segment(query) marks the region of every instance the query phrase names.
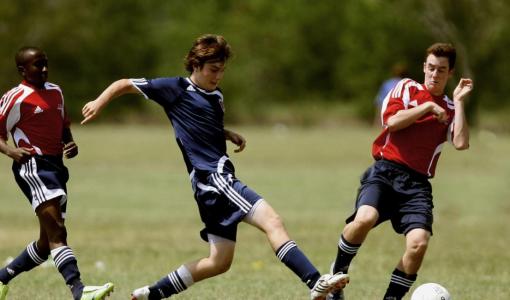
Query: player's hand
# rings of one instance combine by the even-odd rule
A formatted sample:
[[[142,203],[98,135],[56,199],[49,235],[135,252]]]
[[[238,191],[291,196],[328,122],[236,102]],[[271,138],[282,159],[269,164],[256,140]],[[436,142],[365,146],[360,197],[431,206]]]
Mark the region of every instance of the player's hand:
[[[444,123],[448,121],[448,116],[445,110],[440,106],[433,102],[428,102],[432,104],[432,109],[431,111],[436,117],[439,122]]]
[[[228,130],[225,130],[225,136],[227,140],[229,140],[233,143],[239,147],[233,151],[235,152],[236,153],[243,151],[246,146],[246,141],[244,137],[239,134],[236,133]]]
[[[461,78],[458,84],[453,93],[453,100],[456,101],[463,101],[468,94],[472,91],[473,87],[473,82],[471,79]]]
[[[81,122],[82,125],[96,118],[102,108],[98,100],[93,100],[95,101],[91,101],[84,105],[82,109],[82,114],[84,118]]]
[[[15,148],[8,153],[6,154],[18,163],[22,164],[28,161],[32,155],[33,148],[19,147],[20,148]]]
[[[78,154],[78,146],[74,143],[76,142],[72,141],[66,144],[65,144],[63,149],[65,158],[70,159],[74,157]]]

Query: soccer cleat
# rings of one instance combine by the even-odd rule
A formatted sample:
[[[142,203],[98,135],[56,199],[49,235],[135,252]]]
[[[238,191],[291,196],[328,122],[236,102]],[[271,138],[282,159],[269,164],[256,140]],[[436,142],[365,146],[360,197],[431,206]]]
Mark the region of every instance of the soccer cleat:
[[[149,295],[150,291],[148,286],[144,286],[146,287],[139,288],[133,291],[131,295],[131,300],[148,300]]]
[[[327,297],[330,292],[337,292],[342,290],[349,281],[349,274],[337,273],[333,275],[329,274],[322,275],[311,290],[311,300],[323,300]]]
[[[345,300],[343,289],[345,286],[340,289],[335,291],[330,292],[326,298],[326,300]],[[331,265],[330,270],[331,273],[335,272],[334,271],[334,267],[335,263],[334,261]],[[346,284],[349,283],[349,278],[346,283]]]
[[[86,286],[84,287],[82,295],[81,300],[101,300],[105,299],[113,292],[114,288],[114,287],[113,283],[107,283],[102,286]]]
[[[0,300],[5,300],[7,296],[8,289],[9,289],[7,285],[4,285],[1,281],[0,284]]]

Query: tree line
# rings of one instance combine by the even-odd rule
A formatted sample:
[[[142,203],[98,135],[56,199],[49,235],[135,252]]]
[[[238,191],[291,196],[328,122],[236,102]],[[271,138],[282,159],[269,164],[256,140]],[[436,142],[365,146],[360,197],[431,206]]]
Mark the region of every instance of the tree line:
[[[261,112],[275,104],[291,107],[296,104],[319,103],[323,105],[344,103],[355,107],[358,118],[371,119],[373,99],[381,82],[390,76],[390,70],[395,63],[407,64],[410,77],[419,81],[423,80],[422,66],[424,51],[430,44],[439,41],[452,43],[459,49],[455,77],[448,89],[451,94],[458,78],[470,76],[475,80],[475,88],[468,107],[471,117],[478,111],[493,111],[510,108],[507,89],[509,62],[505,50],[510,43],[509,26],[510,3],[503,0],[444,0],[438,1],[416,0],[401,1],[393,0],[282,0],[278,1],[260,0],[166,0],[89,0],[83,1],[61,0],[0,0],[0,88],[3,93],[20,81],[14,65],[14,53],[23,45],[36,45],[46,50],[50,61],[50,80],[62,86],[71,116],[78,119],[83,103],[94,98],[112,81],[120,78],[155,77],[185,75],[183,59],[194,38],[204,33],[216,33],[225,36],[234,49],[234,55],[222,84],[229,111],[228,120],[242,122],[242,111]],[[108,113],[118,115],[125,111],[150,114],[142,103],[142,98],[114,106]]]

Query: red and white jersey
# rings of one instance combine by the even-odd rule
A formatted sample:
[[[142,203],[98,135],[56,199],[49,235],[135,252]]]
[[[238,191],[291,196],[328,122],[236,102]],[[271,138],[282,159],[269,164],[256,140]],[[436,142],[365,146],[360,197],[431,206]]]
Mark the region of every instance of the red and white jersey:
[[[33,154],[44,155],[61,155],[63,151],[63,140],[62,142],[63,129],[70,127],[70,122],[68,117],[64,108],[64,99],[61,89],[57,85],[46,82],[44,89],[38,89],[24,81],[21,84],[4,94],[0,101],[0,137],[5,140],[9,139],[7,134],[11,133],[16,147],[22,147],[33,148]]]
[[[375,159],[385,159],[402,164],[416,171],[429,177],[434,177],[436,165],[445,141],[451,141],[453,130],[453,122],[455,110],[453,101],[449,99],[446,95],[438,96],[434,96],[426,89],[425,85],[416,82],[410,79],[403,79],[391,90],[384,100],[381,112],[381,117],[384,130],[376,139],[373,144],[372,150],[372,154]],[[444,108],[448,115],[448,119],[446,123],[440,123],[432,113],[428,113],[417,120],[411,125],[398,131],[390,132],[386,126],[388,119],[399,111],[412,108],[429,101],[432,101]]]

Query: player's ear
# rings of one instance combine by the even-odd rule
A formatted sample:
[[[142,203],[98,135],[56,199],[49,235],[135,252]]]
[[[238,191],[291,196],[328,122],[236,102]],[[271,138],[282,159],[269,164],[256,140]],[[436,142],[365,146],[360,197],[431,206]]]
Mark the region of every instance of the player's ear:
[[[23,66],[19,65],[17,67],[18,72],[21,76],[25,76],[25,68]]]

